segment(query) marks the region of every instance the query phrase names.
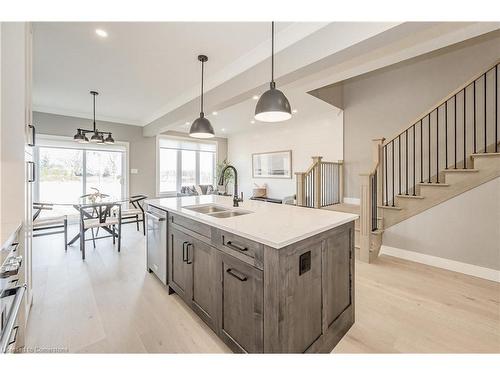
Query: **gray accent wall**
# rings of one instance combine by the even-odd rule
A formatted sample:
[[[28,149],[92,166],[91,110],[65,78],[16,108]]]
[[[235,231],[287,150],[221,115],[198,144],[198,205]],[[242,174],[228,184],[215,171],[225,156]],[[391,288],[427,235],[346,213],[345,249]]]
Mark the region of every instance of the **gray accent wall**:
[[[368,171],[372,162],[371,157],[371,140],[380,137],[390,138],[411,125],[417,118],[471,78],[500,59],[500,30],[409,60],[336,84],[312,91],[311,94],[344,109],[344,132],[345,196],[351,198],[360,198],[359,174]],[[343,91],[338,93],[341,86]]]
[[[156,137],[143,137],[143,127],[132,125],[102,121],[97,121],[97,125],[99,130],[112,132],[114,140],[129,142],[129,169],[138,169],[138,174],[129,174],[129,194],[145,194],[149,197],[156,197]],[[34,123],[38,133],[42,134],[73,137],[77,128],[86,128],[90,129],[92,125],[92,120],[75,117],[39,112],[33,112]],[[227,138],[215,138],[218,144],[218,160],[224,160],[227,155]],[[188,137],[186,133],[169,131],[162,134]]]

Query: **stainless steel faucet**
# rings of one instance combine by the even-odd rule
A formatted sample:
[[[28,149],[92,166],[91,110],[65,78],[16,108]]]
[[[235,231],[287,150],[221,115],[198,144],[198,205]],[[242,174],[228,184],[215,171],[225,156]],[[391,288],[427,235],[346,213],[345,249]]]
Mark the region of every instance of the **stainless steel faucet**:
[[[243,193],[241,193],[241,198],[238,197],[238,184],[237,171],[235,167],[231,165],[227,165],[221,172],[220,179],[219,177],[218,185],[221,186],[224,184],[224,179],[225,171],[228,169],[232,169],[234,172],[234,188],[233,203],[233,207],[238,207],[240,202],[244,201],[243,200]]]

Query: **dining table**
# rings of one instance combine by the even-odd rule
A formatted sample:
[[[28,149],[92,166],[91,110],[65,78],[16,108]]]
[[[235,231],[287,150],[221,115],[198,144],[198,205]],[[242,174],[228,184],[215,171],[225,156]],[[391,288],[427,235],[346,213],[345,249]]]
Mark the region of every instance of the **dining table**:
[[[73,207],[79,214],[83,214],[85,218],[99,218],[97,210],[87,210],[84,208],[92,208],[92,206],[102,204],[122,204],[130,202],[128,198],[119,198],[102,193],[96,194],[88,194],[81,197],[75,202],[62,203],[58,203],[54,204],[55,206],[68,207]],[[68,243],[69,246],[73,244],[80,239],[80,230]],[[118,237],[118,234],[113,232],[110,228],[102,227],[103,229],[111,235]],[[106,214],[105,212],[100,214]]]

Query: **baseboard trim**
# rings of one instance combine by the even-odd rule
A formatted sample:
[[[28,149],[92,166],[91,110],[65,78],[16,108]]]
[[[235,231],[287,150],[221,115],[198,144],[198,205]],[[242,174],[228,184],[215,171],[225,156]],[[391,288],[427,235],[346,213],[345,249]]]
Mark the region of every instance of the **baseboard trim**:
[[[358,198],[354,198],[344,197],[343,200],[344,203],[349,204],[360,205],[360,199]]]
[[[388,246],[382,245],[379,253],[403,259],[436,267],[477,277],[488,280],[500,283],[500,270],[496,270],[447,259],[397,248]]]

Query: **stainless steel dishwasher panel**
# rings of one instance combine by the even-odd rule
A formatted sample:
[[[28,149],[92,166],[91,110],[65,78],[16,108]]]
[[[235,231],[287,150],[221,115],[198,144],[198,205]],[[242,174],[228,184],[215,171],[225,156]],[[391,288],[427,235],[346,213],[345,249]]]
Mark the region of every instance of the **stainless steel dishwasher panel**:
[[[149,205],[146,211],[147,234],[146,238],[147,266],[148,271],[154,273],[161,280],[163,284],[167,285],[167,212],[156,208],[156,207]]]

